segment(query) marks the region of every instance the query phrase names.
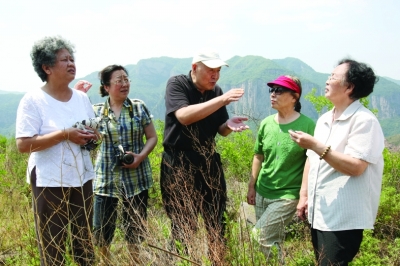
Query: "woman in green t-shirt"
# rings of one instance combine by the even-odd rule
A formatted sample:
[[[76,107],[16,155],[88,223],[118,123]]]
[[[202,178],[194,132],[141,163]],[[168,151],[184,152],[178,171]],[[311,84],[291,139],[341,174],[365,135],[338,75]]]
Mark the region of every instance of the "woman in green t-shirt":
[[[300,80],[296,77],[288,76],[280,76],[274,81],[267,83],[269,87],[271,107],[277,110],[277,114],[266,117],[261,123],[254,148],[254,156],[252,166],[252,173],[249,181],[247,199],[248,204],[255,205],[256,217],[257,221],[253,233],[267,259],[272,245],[276,244],[281,255],[281,245],[284,239],[284,228],[293,218],[299,198],[303,170],[306,159],[306,151],[291,140],[288,130],[303,131],[313,135],[315,126],[314,121],[300,113],[301,106],[300,101],[302,89]]]

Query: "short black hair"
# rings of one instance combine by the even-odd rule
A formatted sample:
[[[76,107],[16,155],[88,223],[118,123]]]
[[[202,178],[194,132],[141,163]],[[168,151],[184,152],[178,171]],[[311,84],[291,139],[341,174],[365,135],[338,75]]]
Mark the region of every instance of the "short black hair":
[[[347,58],[346,58],[339,61],[338,65],[344,64],[348,64],[349,68],[345,76],[345,81],[354,85],[354,89],[350,95],[350,98],[354,99],[358,99],[366,97],[373,92],[374,85],[378,82],[379,78],[375,74],[372,68],[366,64]]]
[[[107,96],[110,94],[105,90],[104,86],[106,85],[109,86],[110,84],[111,77],[114,71],[121,70],[122,70],[129,76],[128,72],[123,66],[113,64],[115,65],[109,65],[99,72],[100,86],[100,93],[101,97]]]

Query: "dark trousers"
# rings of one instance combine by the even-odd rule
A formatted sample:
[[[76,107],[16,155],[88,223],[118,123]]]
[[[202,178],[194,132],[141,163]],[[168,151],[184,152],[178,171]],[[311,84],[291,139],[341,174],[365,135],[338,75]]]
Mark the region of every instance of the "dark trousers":
[[[142,242],[145,237],[147,226],[147,216],[148,194],[148,190],[145,190],[131,198],[124,197],[122,200],[123,205],[122,212],[122,223],[126,241],[131,244],[136,244]],[[116,223],[118,211],[118,206],[119,198],[115,198],[106,196],[95,195],[94,202],[94,237],[96,246],[109,246],[112,241],[116,227]]]
[[[355,256],[359,250],[362,241],[363,235],[363,230],[361,229],[350,230],[340,231],[322,231],[311,228],[312,243],[314,248],[315,255],[319,266],[346,266]]]
[[[226,184],[219,154],[215,153],[210,155],[202,154],[192,151],[164,151],[162,158],[160,182],[163,204],[167,214],[171,221],[173,238],[187,244],[197,229],[198,215],[202,215],[208,234],[209,251],[216,254],[209,254],[213,261],[219,260],[225,248],[224,243],[224,235],[225,227],[224,212],[226,208],[227,195],[226,192]]]
[[[31,185],[33,197],[33,206],[35,221],[37,239],[41,258],[41,265],[63,265],[66,263],[65,258],[66,249],[65,244],[69,232],[69,238],[71,242],[72,252],[73,257],[76,263],[80,265],[92,265],[94,262],[94,252],[91,237],[92,213],[92,181],[88,181],[81,187],[36,187],[36,168],[34,168],[31,174]]]

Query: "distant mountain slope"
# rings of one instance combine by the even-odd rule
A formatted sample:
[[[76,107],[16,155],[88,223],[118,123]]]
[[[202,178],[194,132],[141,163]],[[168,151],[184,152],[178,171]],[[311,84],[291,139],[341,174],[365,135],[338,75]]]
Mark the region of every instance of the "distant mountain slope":
[[[0,90],[0,95],[3,94],[17,94],[22,95],[26,93],[22,92],[19,92],[5,91]]]
[[[399,85],[400,85],[400,80],[396,80],[388,77],[382,77],[390,81]]]
[[[296,58],[287,57],[289,58],[281,59],[274,59],[273,61],[279,64],[285,68],[290,70],[307,80],[316,84],[323,87],[324,86],[328,76],[328,74],[320,73],[317,72],[309,66],[300,60]]]
[[[303,90],[301,102],[302,106],[302,113],[316,120],[318,116],[312,105],[303,97],[315,87],[319,95],[323,95],[325,83],[329,73],[318,73],[311,67],[297,58],[271,59],[251,55],[242,57],[236,56],[228,60],[229,67],[222,67],[221,76],[218,83],[224,91],[237,87],[245,88],[245,95],[239,102],[229,105],[228,109],[231,114],[242,114],[259,120],[275,112],[270,106],[268,89],[266,82],[270,81],[281,75],[295,75],[301,79]],[[165,115],[164,96],[166,82],[171,76],[179,74],[188,74],[191,67],[191,58],[182,58],[159,57],[140,60],[137,64],[132,64],[126,66],[132,81],[130,97],[144,100],[156,119],[163,120]],[[381,77],[375,88],[370,100],[371,106],[378,109],[378,119],[380,119],[386,136],[398,134],[398,127],[400,119],[400,82],[389,78]],[[0,92],[0,109],[1,113],[0,122],[0,134],[9,136],[14,134],[16,110],[19,101],[24,93]],[[105,101],[99,94],[100,83],[97,71],[71,82],[71,87],[81,78],[89,81],[94,85],[88,94],[92,104]]]
[[[22,97],[23,97],[24,93],[5,92],[1,92],[0,95],[0,134],[6,136],[15,136],[15,127],[16,113],[18,105]]]
[[[394,135],[387,138],[386,141],[387,142],[386,145],[387,146],[389,150],[396,152],[400,152],[400,134],[396,134],[398,135]]]

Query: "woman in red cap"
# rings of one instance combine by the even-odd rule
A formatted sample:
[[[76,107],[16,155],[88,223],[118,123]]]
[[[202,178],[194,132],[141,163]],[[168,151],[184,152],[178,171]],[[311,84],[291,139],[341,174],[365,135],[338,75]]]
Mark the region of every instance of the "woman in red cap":
[[[300,113],[301,106],[300,99],[302,90],[300,81],[297,77],[287,76],[280,76],[275,80],[268,83],[272,108],[276,109],[277,113],[267,117],[261,122],[254,149],[254,156],[252,166],[252,173],[249,181],[247,198],[247,202],[251,205],[255,205],[256,217],[257,221],[252,233],[260,245],[262,251],[268,260],[271,247],[277,245],[281,260],[283,260],[281,245],[284,239],[284,228],[292,219],[295,213],[298,202],[303,170],[306,159],[306,150],[300,147],[292,141],[288,132],[289,130],[306,132],[313,136],[315,125],[314,121]]]

